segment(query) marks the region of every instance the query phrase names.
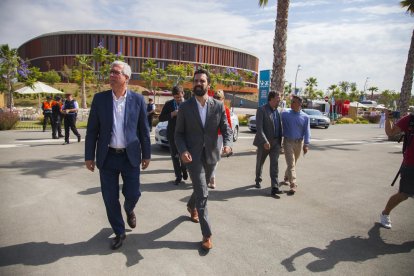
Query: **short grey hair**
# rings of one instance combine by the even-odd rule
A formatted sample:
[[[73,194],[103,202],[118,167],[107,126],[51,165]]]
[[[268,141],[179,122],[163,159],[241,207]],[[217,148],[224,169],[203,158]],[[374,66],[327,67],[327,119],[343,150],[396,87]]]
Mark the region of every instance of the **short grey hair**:
[[[114,60],[116,61],[112,62],[110,67],[111,69],[116,65],[121,66],[123,67],[122,72],[122,73],[130,79],[131,77],[131,72],[132,74],[131,67],[127,63],[120,60]]]

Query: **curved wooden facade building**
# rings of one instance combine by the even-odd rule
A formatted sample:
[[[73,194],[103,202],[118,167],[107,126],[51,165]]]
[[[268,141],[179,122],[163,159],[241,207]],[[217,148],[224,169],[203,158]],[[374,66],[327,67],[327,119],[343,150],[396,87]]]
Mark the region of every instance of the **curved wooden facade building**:
[[[258,89],[257,83],[258,73],[258,58],[252,54],[242,50],[204,40],[175,35],[151,32],[133,31],[98,30],[94,31],[64,31],[45,34],[29,40],[18,48],[18,52],[21,58],[29,60],[33,66],[39,67],[42,72],[51,69],[61,71],[64,65],[72,67],[76,55],[90,55],[95,48],[100,44],[114,54],[122,53],[127,63],[131,66],[133,74],[131,78],[133,82],[140,82],[140,73],[143,65],[147,59],[154,59],[158,67],[164,69],[170,64],[191,64],[196,67],[202,64],[208,64],[217,71],[223,71],[233,67],[242,75],[246,72],[253,72],[254,78],[250,80],[245,80],[246,86],[237,92],[257,93]]]

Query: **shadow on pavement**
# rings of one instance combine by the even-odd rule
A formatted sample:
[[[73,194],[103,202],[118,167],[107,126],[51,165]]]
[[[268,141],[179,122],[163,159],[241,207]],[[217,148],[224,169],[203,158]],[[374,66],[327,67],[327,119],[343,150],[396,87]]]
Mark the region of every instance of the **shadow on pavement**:
[[[55,262],[62,258],[78,256],[99,255],[108,255],[116,253],[122,253],[127,257],[126,266],[131,266],[139,263],[144,257],[139,253],[138,249],[155,249],[166,248],[199,251],[200,242],[172,241],[156,241],[171,232],[181,223],[190,220],[185,216],[181,216],[166,224],[160,228],[151,232],[143,234],[129,234],[122,247],[118,250],[114,251],[110,249],[110,241],[109,236],[114,232],[109,228],[105,228],[87,241],[70,244],[55,244],[47,242],[32,242],[8,246],[0,248],[0,267],[18,264],[29,265],[42,265]]]
[[[51,160],[35,160],[15,161],[7,165],[0,165],[0,169],[19,169],[23,175],[36,175],[42,178],[48,178],[48,173],[61,170],[64,170],[68,168],[78,168],[84,166],[83,156],[79,155],[62,155],[55,158]]]
[[[283,260],[281,263],[289,272],[295,271],[294,260],[308,253],[309,253],[319,259],[307,264],[307,269],[313,272],[321,272],[333,269],[335,265],[341,262],[356,262],[360,263],[372,259],[379,257],[381,255],[386,255],[404,253],[408,253],[414,249],[414,241],[406,242],[402,244],[386,244],[380,236],[380,230],[381,226],[379,223],[375,223],[368,233],[368,238],[364,238],[359,236],[354,236],[339,240],[333,240],[323,249],[312,247],[304,248],[288,258]]]

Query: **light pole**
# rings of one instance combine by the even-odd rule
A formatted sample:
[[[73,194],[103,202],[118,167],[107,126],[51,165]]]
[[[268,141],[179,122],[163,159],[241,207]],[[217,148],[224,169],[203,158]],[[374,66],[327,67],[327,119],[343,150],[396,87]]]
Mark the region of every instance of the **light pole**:
[[[366,87],[369,77],[367,77],[364,85],[364,89],[363,96],[365,100],[365,95]]]
[[[296,87],[297,79],[298,71],[301,70],[301,65],[298,65],[297,68],[295,78],[294,92],[296,96],[297,93],[296,92]]]

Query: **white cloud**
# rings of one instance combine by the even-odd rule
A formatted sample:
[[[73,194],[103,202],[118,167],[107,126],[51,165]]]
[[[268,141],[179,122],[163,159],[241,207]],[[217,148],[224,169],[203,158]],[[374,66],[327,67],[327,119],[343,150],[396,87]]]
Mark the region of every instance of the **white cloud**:
[[[203,39],[245,50],[260,58],[259,69],[270,69],[273,62],[273,42],[276,11],[275,1],[270,1],[264,9],[258,6],[257,1],[229,0],[190,1],[184,0],[154,0],[150,1],[134,0],[119,0],[115,2],[107,0],[42,0],[0,0],[0,44],[6,43],[16,48],[26,41],[40,35],[51,32],[69,30],[98,30],[102,29],[123,30],[140,30],[175,34]],[[370,82],[381,89],[400,89],[412,31],[412,21],[397,4],[390,6],[388,0],[343,0],[336,4],[326,0],[314,1],[290,1],[286,79],[293,83],[297,65],[301,64],[303,68],[298,75],[298,84],[302,85],[305,79],[312,76],[318,78],[319,88],[325,90],[330,84],[346,81],[357,82],[360,89],[363,85],[366,77],[370,76]],[[358,5],[358,9],[350,5]],[[343,10],[344,4],[347,9]]]

